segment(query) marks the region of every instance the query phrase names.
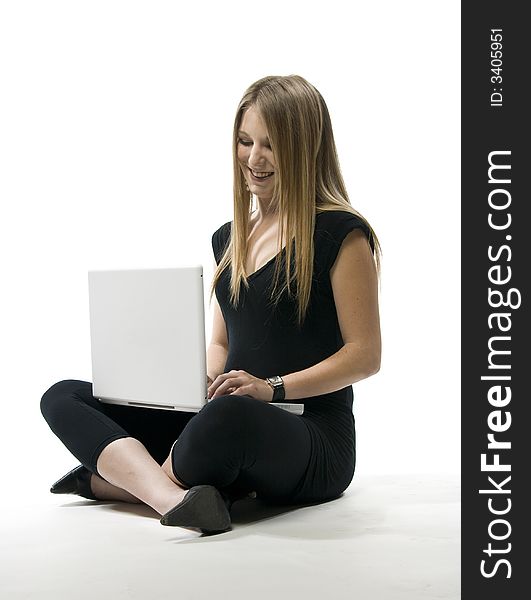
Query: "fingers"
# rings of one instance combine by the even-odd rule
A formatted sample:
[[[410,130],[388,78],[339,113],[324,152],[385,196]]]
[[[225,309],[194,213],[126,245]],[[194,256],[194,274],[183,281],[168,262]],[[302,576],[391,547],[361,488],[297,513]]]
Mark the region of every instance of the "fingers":
[[[245,377],[247,374],[243,371],[232,370],[217,377],[208,388],[208,397],[212,399],[218,396],[231,393],[237,390],[245,381]]]
[[[229,378],[222,383],[218,386],[213,389],[211,393],[212,393],[211,397],[213,398],[225,394],[230,393],[239,387],[235,378]]]

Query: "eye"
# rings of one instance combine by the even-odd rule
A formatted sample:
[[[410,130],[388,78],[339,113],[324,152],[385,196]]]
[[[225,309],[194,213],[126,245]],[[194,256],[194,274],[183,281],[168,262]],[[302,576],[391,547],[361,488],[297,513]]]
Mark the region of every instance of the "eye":
[[[238,143],[239,143],[244,146],[250,146],[254,143],[252,141],[248,141],[240,139],[238,139]],[[270,150],[271,150],[271,145],[269,144],[265,144],[265,147]]]

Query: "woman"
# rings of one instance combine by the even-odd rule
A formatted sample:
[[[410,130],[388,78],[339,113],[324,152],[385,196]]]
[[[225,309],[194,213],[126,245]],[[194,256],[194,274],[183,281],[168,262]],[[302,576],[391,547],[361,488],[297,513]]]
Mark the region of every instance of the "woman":
[[[41,411],[54,432],[82,464],[53,485],[52,493],[76,493],[89,498],[147,503],[162,515],[161,523],[212,533],[230,530],[230,508],[233,501],[252,492],[267,501],[288,504],[331,500],[341,495],[351,482],[355,465],[355,435],[352,384],[379,371],[381,347],[378,308],[379,242],[368,222],[351,207],[339,167],[330,118],[321,94],[301,76],[262,78],[248,88],[238,107],[234,127],[234,219],[213,232],[212,243],[216,265],[210,296],[215,294],[212,338],[207,353],[209,403],[196,414],[163,411],[104,404],[93,398],[91,382],[68,380],[56,383],[42,396]],[[306,405],[301,417],[269,405],[285,399]],[[252,211],[253,196],[258,204]]]

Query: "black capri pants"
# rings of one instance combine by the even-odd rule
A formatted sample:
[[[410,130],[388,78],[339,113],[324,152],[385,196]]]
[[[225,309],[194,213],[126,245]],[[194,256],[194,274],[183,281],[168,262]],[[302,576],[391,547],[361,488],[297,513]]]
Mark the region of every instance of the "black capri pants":
[[[311,443],[309,431],[300,417],[247,395],[222,395],[210,401],[197,413],[153,409],[102,403],[93,396],[92,383],[78,380],[62,380],[53,385],[43,394],[40,405],[42,414],[52,430],[74,456],[91,472],[98,475],[97,462],[99,455],[108,444],[120,438],[133,437],[140,441],[158,464],[162,465],[170,453],[174,476],[188,488],[198,485],[212,485],[225,492],[240,495],[253,491],[264,500],[287,502],[305,472],[310,459]]]

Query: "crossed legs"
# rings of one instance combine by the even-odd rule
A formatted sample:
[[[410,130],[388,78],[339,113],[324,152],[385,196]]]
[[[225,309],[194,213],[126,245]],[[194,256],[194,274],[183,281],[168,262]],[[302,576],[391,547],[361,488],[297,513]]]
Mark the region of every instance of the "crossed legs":
[[[91,473],[91,487],[95,496],[103,500],[115,500],[134,503],[146,503],[161,514],[177,504],[186,492],[176,479],[171,470],[168,449],[195,413],[187,413],[137,408],[102,403],[94,397],[91,382],[75,380],[63,380],[54,384],[46,391],[41,400],[41,412],[52,430],[72,453]]]
[[[75,380],[66,380],[54,384],[41,398],[41,411],[52,430],[79,461],[93,474],[91,486],[95,495],[102,499],[146,503],[160,514],[164,514],[179,503],[192,486],[208,484],[237,497],[243,497],[253,489],[260,497],[287,498],[303,474],[308,463],[311,445],[308,430],[300,418],[247,396],[221,396],[211,401],[197,413],[186,414],[175,411],[160,411],[103,404],[92,395],[92,383]]]
[[[97,463],[97,469],[101,476],[92,475],[91,486],[94,493],[99,499],[114,500],[137,503],[142,502],[150,506],[162,516],[183,499],[187,490],[178,481],[171,471],[170,456],[162,466],[155,461],[141,442],[131,437],[124,437],[116,440],[107,445],[100,454]]]

